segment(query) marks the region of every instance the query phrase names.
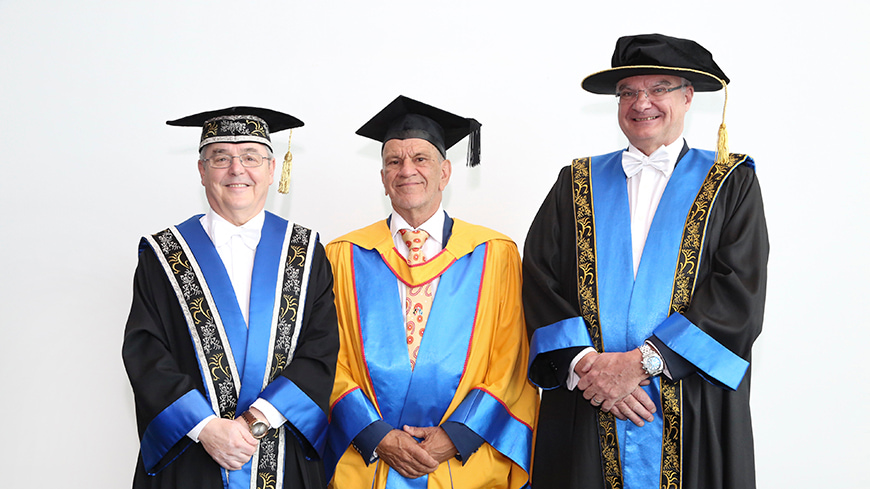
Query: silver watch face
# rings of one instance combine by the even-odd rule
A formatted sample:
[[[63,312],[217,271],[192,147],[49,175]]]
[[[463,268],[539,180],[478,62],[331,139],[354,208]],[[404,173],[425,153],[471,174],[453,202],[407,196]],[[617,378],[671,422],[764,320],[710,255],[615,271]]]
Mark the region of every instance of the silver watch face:
[[[268,425],[264,422],[258,421],[250,425],[250,429],[251,433],[255,438],[259,438],[264,437],[268,430]]]
[[[643,361],[644,370],[650,375],[655,375],[661,372],[663,368],[661,359],[656,356],[647,356]]]

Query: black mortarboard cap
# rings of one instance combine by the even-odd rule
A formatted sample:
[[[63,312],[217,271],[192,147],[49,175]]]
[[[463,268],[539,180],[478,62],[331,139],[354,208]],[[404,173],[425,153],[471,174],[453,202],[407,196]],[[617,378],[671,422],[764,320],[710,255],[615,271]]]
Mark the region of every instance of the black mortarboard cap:
[[[300,127],[304,125],[302,121],[288,114],[264,108],[239,106],[204,112],[166,122],[170,126],[203,127],[199,146],[200,150],[208,144],[222,142],[230,143],[253,142],[264,144],[273,152],[270,134],[288,129]],[[285,194],[289,192],[289,184],[292,166],[292,155],[288,140],[288,149],[283,161],[281,178],[279,182],[278,191]]]
[[[660,34],[643,34],[618,38],[611,62],[612,68],[589,75],[582,81],[582,86],[585,90],[598,94],[616,94],[616,84],[622,79],[638,75],[659,74],[666,74],[685,78],[692,82],[695,91],[717,91],[730,81],[713,59],[711,53],[695,41],[667,36]]]
[[[270,134],[284,130],[304,126],[302,121],[288,114],[264,108],[239,106],[204,112],[166,122],[170,126],[203,127],[199,149],[210,143],[221,142],[237,143],[242,142],[257,142],[265,145],[272,149]]]
[[[472,118],[466,118],[400,95],[360,128],[356,132],[356,134],[385,143],[389,140],[417,138],[428,141],[436,147],[442,156],[446,159],[446,150],[470,134],[467,162],[468,166],[477,166],[480,162],[480,123]]]

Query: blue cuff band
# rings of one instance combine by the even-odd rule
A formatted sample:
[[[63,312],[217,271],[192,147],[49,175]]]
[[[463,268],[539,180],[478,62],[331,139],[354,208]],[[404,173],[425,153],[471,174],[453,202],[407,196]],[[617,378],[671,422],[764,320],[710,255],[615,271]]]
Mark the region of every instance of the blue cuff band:
[[[269,402],[278,410],[279,410],[293,427],[306,438],[321,457],[325,447],[328,422],[327,416],[311,398],[294,383],[285,377],[279,376],[265,388],[259,397]]]
[[[531,450],[533,431],[531,427],[511,415],[509,411],[501,401],[482,389],[476,389],[471,391],[457,408],[447,421],[461,423],[479,435],[494,448],[517,464],[527,472],[530,470]]]
[[[333,405],[330,418],[330,424],[328,432],[327,446],[323,457],[327,480],[331,479],[332,475],[339,460],[350,445],[352,440],[364,429],[372,423],[381,419],[377,411],[360,388],[356,388],[347,393]]]
[[[185,394],[165,409],[153,419],[144,432],[141,444],[142,459],[147,472],[151,473],[168,451],[192,429],[200,422],[207,417],[215,414],[209,403],[199,391],[194,389]]]
[[[670,348],[695,366],[707,376],[734,390],[739,386],[749,365],[747,361],[732,352],[700,329],[679,313],[674,313],[657,327],[654,334]]]
[[[529,371],[532,372],[532,366],[538,355],[545,353],[568,348],[584,348],[594,346],[583,319],[578,316],[559,321],[535,330],[530,343],[529,365]],[[538,387],[549,389],[559,387],[559,385],[538,385],[535,380],[529,378]]]

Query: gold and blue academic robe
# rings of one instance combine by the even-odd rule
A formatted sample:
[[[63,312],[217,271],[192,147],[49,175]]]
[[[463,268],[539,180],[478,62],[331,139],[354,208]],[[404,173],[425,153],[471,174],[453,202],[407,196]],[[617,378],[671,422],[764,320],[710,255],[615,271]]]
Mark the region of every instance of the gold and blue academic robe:
[[[537,488],[642,488],[743,489],[755,487],[753,448],[749,401],[751,346],[761,330],[765,294],[768,241],[760,190],[751,158],[735,154],[724,168],[713,164],[714,153],[684,148],[652,221],[636,278],[633,273],[629,204],[625,176],[621,166],[621,151],[577,161],[563,169],[530,228],[524,248],[524,306],[531,342],[529,376],[543,391],[537,431],[532,484]],[[608,420],[577,391],[565,388],[571,358],[588,345],[606,352],[624,352],[639,347],[648,338],[660,349],[676,383],[658,377],[645,389],[657,406],[655,421],[639,428],[628,421]]]
[[[135,398],[137,421],[141,443],[133,484],[134,488],[253,487],[325,487],[320,453],[325,445],[328,401],[333,380],[338,343],[331,270],[316,234],[267,212],[254,261],[250,300],[249,326],[245,323],[225,267],[196,215],[183,223],[142,239],[134,281],[133,300],[124,336],[123,357]],[[289,421],[262,440],[254,460],[237,472],[222,469],[201,446],[185,435],[203,419],[212,414],[232,419],[242,414],[258,396],[268,400]]]
[[[443,251],[423,264],[410,267],[394,246],[387,222],[381,221],[331,242],[326,251],[333,266],[341,343],[331,406],[325,463],[328,477],[334,472],[333,488],[450,488],[517,488],[527,485],[537,393],[524,374],[528,351],[521,306],[521,264],[515,244],[509,238],[488,229],[453,219],[453,229]],[[447,422],[459,422],[486,441],[466,461],[448,460],[430,475],[407,480],[380,460],[370,464],[352,446],[352,439],[370,424],[381,420],[400,430],[403,426],[437,426]],[[440,277],[414,370],[410,368],[405,337],[403,308],[400,302],[397,281],[416,286]]]

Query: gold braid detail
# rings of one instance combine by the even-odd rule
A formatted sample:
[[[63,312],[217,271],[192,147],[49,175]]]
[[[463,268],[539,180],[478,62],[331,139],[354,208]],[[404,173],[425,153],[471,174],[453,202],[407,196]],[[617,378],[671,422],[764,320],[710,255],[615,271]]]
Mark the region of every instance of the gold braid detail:
[[[709,171],[692,205],[685,222],[674,278],[669,314],[684,312],[690,304],[696,283],[707,225],[713,204],[724,180],[737,165],[745,160],[747,156],[734,154],[723,163],[719,162],[718,157]],[[662,376],[660,384],[663,424],[661,473],[660,485],[662,489],[680,489],[682,480],[682,381],[673,382]]]
[[[576,237],[578,300],[581,315],[584,319],[594,346],[599,353],[604,351],[599,314],[597,279],[597,262],[595,244],[594,212],[590,174],[590,158],[574,159],[572,166],[572,182]],[[614,414],[598,409],[597,416],[600,449],[604,481],[606,489],[621,489],[623,485],[616,421]]]

